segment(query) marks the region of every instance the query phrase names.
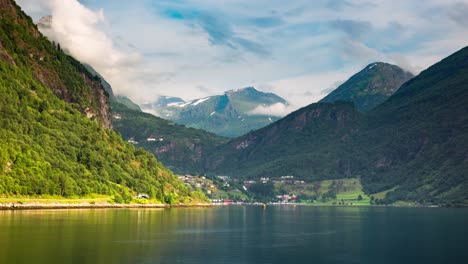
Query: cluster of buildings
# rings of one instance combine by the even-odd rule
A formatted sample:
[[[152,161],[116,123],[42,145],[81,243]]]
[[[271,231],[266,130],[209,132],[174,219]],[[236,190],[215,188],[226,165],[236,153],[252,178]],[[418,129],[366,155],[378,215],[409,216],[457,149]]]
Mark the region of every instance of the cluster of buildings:
[[[159,138],[149,137],[145,140],[148,142],[154,142],[158,141],[161,142],[165,140],[163,138]],[[140,143],[138,141],[137,142],[133,137],[127,140],[127,142],[128,142],[135,145]]]
[[[278,183],[295,184],[297,185],[304,184],[305,184],[305,181],[301,180],[296,180],[295,181],[294,176],[289,175],[287,176],[280,176],[278,180],[274,180],[273,182]]]
[[[296,195],[290,195],[287,194],[283,195],[279,195],[275,197],[277,202],[282,203],[294,203],[298,200],[297,199]]]
[[[157,138],[153,137],[149,137],[145,140],[148,142],[154,142],[158,141],[160,142],[164,141],[164,138]]]
[[[178,176],[179,180],[185,183],[185,185],[190,186],[195,189],[199,188],[203,188],[207,189],[205,193],[210,194],[212,193],[212,189],[216,188],[211,181],[207,180],[206,177],[202,176],[195,176],[187,174],[182,176]]]

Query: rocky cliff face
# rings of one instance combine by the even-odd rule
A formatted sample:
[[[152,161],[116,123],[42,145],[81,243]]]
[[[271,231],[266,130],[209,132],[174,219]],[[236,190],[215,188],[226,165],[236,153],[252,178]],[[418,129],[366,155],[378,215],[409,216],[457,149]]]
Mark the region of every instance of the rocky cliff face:
[[[100,80],[91,73],[78,61],[64,53],[59,47],[52,44],[41,34],[36,25],[34,25],[31,19],[21,11],[20,7],[10,0],[0,0],[0,15],[2,30],[2,34],[0,37],[0,58],[14,65],[28,69],[33,77],[38,81],[52,90],[58,97],[71,104],[89,118],[94,118],[101,122],[104,127],[111,128],[112,126],[110,114],[108,94],[100,83]]]

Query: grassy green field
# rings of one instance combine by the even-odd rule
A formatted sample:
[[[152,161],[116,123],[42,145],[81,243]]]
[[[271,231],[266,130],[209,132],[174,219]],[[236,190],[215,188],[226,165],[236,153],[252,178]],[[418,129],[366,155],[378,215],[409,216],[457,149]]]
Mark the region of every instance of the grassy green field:
[[[335,205],[339,204],[346,205],[370,205],[371,198],[363,192],[362,184],[358,178],[352,178],[348,179],[343,179],[327,180],[308,183],[289,184],[285,183],[275,183],[275,191],[279,193],[296,194],[300,200],[299,202],[315,205]],[[332,189],[334,189],[336,194],[336,198],[328,198],[324,199]],[[301,199],[302,197],[306,197],[306,199]],[[358,199],[360,195],[362,199]]]

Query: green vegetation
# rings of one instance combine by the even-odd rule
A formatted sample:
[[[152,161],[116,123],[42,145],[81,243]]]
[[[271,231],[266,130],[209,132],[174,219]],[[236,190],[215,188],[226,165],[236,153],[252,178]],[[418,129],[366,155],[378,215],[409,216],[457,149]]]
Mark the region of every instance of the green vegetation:
[[[1,0],[0,33],[0,59],[6,63],[18,67],[28,75],[39,83],[47,87],[57,96],[63,100],[72,104],[72,106],[81,112],[93,116],[103,123],[105,127],[110,127],[110,118],[108,115],[108,104],[107,93],[103,90],[98,78],[93,75],[81,64],[70,56],[66,55],[60,48],[60,44],[52,44],[45,37],[41,35],[32,21],[12,0]],[[3,72],[4,75],[9,72]]]
[[[184,186],[175,179],[171,172],[164,168],[151,154],[123,141],[116,133],[102,127],[98,122],[90,120],[51,93],[49,89],[36,81],[26,72],[0,60],[1,76],[0,82],[1,104],[0,117],[2,124],[0,131],[0,192],[12,195],[40,195],[83,196],[95,193],[128,197],[123,201],[127,202],[134,192],[143,192],[163,202],[169,201],[168,194],[177,193],[183,196],[188,194]]]
[[[380,62],[369,64],[361,71],[353,76],[348,80],[333,91],[320,101],[329,103],[339,101],[346,101],[353,102],[357,110],[366,112],[381,104],[397,91],[403,83],[414,77],[411,73],[405,71],[398,66]]]
[[[191,194],[183,184],[151,154],[124,141],[118,134],[103,127],[106,122],[107,97],[97,102],[93,95],[105,93],[97,80],[78,62],[66,55],[40,35],[30,19],[11,0],[0,0],[0,35],[0,135],[0,193],[6,197],[27,195],[36,197],[46,195],[69,197],[85,197],[96,194],[112,196],[115,202],[131,202],[133,196],[139,193],[146,193],[152,198],[164,203],[174,203],[205,198],[197,193]],[[101,114],[101,118],[87,118],[78,110],[94,108]],[[60,91],[54,90],[59,85]]]
[[[297,196],[298,202],[319,205],[371,205],[371,200],[370,196],[366,195],[363,190],[363,187],[359,179],[355,178],[350,179],[339,179],[316,181],[309,183],[292,184],[282,183],[275,183],[275,193],[280,195],[287,194],[294,194]]]
[[[37,197],[25,196],[3,197],[0,194],[0,203],[17,203],[21,204],[28,203],[37,203],[46,204],[55,203],[59,202],[65,204],[73,204],[86,203],[95,204],[104,203],[108,203],[113,201],[113,196],[107,195],[100,195],[92,194],[94,195],[89,195],[77,198],[73,198],[56,195],[42,195]]]
[[[211,158],[207,170],[213,173],[240,178],[257,179],[261,177],[275,177],[293,174],[296,178],[310,181],[350,178],[360,178],[366,194],[380,193],[387,191],[376,203],[389,204],[401,201],[411,201],[423,204],[468,205],[468,161],[466,153],[468,146],[468,56],[468,46],[434,65],[406,83],[392,96],[381,105],[366,113],[358,112],[351,103],[341,102],[312,104],[293,113],[267,127],[233,140],[218,148]]]
[[[196,175],[204,170],[205,156],[214,151],[215,147],[226,141],[226,139],[205,131],[197,129],[185,127],[140,111],[130,109],[126,106],[113,100],[111,102],[112,113],[120,115],[121,119],[113,119],[114,130],[120,133],[125,140],[133,139],[137,146],[141,147],[151,152],[161,161],[173,171],[182,174],[189,173]]]
[[[133,110],[141,112],[141,110],[139,106],[132,101],[127,97],[123,96],[116,96],[115,99],[116,102],[122,104],[131,110]]]
[[[229,142],[219,148],[211,157],[208,171],[222,175],[252,179],[257,179],[261,177],[276,177],[290,175],[309,181],[344,178],[353,176],[350,172],[361,166],[357,159],[359,156],[346,144],[350,138],[354,137],[359,128],[365,120],[360,112],[356,111],[351,103],[338,102],[333,104],[319,103],[303,108],[264,128]],[[341,138],[345,140],[335,140]]]

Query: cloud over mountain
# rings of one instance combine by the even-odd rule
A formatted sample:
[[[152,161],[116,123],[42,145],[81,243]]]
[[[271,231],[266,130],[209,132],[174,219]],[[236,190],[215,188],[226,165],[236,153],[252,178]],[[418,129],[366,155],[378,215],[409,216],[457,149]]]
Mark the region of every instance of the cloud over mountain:
[[[110,82],[117,91],[137,101],[153,100],[159,95],[172,95],[187,99],[207,96],[227,90],[247,86],[269,87],[295,105],[302,106],[320,99],[320,92],[338,80],[348,79],[350,72],[354,72],[373,61],[384,61],[397,64],[415,74],[468,43],[465,11],[468,7],[468,0],[394,1],[327,0],[311,1],[306,0],[282,1],[261,0],[257,1],[238,0],[220,1],[211,0],[201,1],[162,1],[18,0],[19,5],[37,20],[43,15],[53,14],[56,25],[48,35],[53,36],[78,59],[91,64]]]

